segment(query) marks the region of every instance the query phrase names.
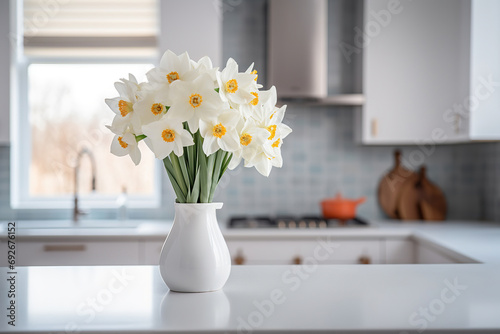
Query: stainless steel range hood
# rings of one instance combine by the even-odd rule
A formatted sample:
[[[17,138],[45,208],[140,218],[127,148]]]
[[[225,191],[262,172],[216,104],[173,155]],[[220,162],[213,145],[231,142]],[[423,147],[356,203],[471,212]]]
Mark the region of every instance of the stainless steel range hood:
[[[268,84],[278,86],[278,97],[283,102],[298,102],[310,104],[331,105],[359,105],[364,102],[362,94],[351,94],[328,96],[328,5],[327,0],[269,0],[268,25]]]

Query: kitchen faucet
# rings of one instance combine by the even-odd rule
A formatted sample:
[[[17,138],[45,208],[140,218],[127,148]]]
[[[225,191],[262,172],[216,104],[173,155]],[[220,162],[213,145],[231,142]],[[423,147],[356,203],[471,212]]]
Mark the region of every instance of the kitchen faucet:
[[[91,151],[86,148],[84,148],[79,151],[77,158],[74,175],[74,201],[73,220],[74,224],[78,222],[80,216],[86,214],[86,212],[81,211],[78,206],[78,182],[81,159],[83,155],[87,154],[91,162],[92,170],[92,191],[96,191],[96,167],[95,160],[94,156]]]

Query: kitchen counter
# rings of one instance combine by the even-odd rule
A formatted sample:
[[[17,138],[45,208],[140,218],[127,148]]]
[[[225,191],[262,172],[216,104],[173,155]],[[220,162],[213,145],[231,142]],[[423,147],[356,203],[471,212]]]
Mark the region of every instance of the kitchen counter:
[[[315,229],[229,229],[222,227],[223,234],[227,240],[264,240],[268,238],[280,238],[287,239],[300,238],[306,236],[312,238],[330,236],[338,239],[347,238],[375,238],[379,237],[390,238],[409,238],[422,243],[426,243],[462,258],[464,262],[496,263],[500,265],[500,224],[470,221],[457,221],[435,222],[430,223],[391,221],[371,221],[369,227],[358,227]],[[111,221],[84,221],[79,228],[68,228],[68,223],[55,221],[51,222],[51,228],[34,228],[38,226],[45,226],[44,222],[22,221],[17,223],[16,238],[20,240],[33,240],[42,241],[57,238],[66,241],[77,240],[81,241],[104,240],[164,240],[172,225],[172,221],[129,221],[121,225]],[[6,239],[6,222],[2,222],[0,229],[0,239]],[[95,226],[115,226],[110,228]]]
[[[0,325],[0,332],[47,333],[52,332],[107,333],[172,333],[181,331],[185,333],[203,332],[216,333],[312,333],[316,332],[355,333],[414,333],[425,330],[425,333],[500,333],[500,264],[449,264],[445,265],[390,265],[358,266],[354,265],[290,266],[234,266],[226,286],[219,292],[185,294],[170,292],[162,281],[157,266],[37,267],[18,267],[12,286],[6,280],[10,275],[7,268],[1,268],[0,292],[0,307],[5,314],[10,301],[6,292],[9,288],[15,290],[15,327],[8,325],[9,318],[3,315]]]

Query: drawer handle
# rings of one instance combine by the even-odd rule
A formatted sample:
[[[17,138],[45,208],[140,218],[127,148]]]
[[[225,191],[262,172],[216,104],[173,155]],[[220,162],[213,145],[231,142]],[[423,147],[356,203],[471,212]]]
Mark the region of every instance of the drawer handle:
[[[361,264],[371,264],[371,258],[368,256],[360,256],[358,260],[358,263]]]
[[[234,259],[234,263],[237,265],[243,265],[246,261],[245,257],[242,254],[241,250],[240,249],[237,253],[237,254]]]
[[[302,257],[298,256],[297,256],[295,257],[294,257],[292,261],[294,262],[292,263],[296,265],[300,265],[304,262],[303,261]]]
[[[78,244],[76,245],[44,245],[44,251],[47,252],[54,252],[73,251],[85,251],[87,247],[83,244]]]

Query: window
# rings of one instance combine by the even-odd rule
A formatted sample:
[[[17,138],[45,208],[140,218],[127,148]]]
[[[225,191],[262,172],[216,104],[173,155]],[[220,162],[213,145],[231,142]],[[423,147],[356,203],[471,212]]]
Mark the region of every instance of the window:
[[[91,171],[90,160],[84,157],[81,162],[79,181],[79,190],[85,205],[95,207],[113,207],[118,194],[126,187],[131,206],[149,207],[159,204],[160,182],[154,181],[159,172],[153,154],[143,146],[141,164],[136,167],[128,157],[115,157],[108,151],[113,135],[104,125],[110,124],[114,115],[104,102],[105,98],[118,96],[112,83],[133,73],[140,80],[145,80],[145,73],[151,68],[156,56],[157,4],[155,0],[99,1],[85,1],[81,0],[44,2],[25,0],[22,4],[18,1],[17,16],[23,21],[24,41],[17,53],[19,107],[17,112],[16,143],[13,148],[13,169],[12,198],[14,207],[36,208],[41,207],[63,208],[72,206],[71,198],[74,191],[74,167],[79,150],[85,147],[93,153],[96,163],[96,192],[91,191]]]

